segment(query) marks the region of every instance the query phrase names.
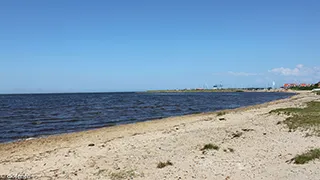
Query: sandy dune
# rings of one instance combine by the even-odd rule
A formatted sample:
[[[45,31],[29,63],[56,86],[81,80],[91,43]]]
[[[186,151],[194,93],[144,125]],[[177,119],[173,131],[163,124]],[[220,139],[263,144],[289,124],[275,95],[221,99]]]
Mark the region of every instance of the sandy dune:
[[[283,125],[276,125],[278,121],[282,121],[286,117],[269,114],[269,111],[278,108],[304,106],[305,102],[315,100],[319,101],[320,97],[310,93],[303,93],[290,98],[272,102],[261,105],[233,110],[229,110],[227,114],[219,117],[214,113],[208,113],[177,117],[134,124],[99,129],[76,133],[60,135],[0,145],[0,175],[13,175],[19,173],[29,175],[36,179],[77,179],[81,180],[88,179],[145,179],[149,180],[168,179],[227,179],[232,180],[255,179],[286,179],[290,180],[313,179],[320,179],[320,161],[314,161],[304,165],[297,165],[285,162],[297,154],[314,147],[320,147],[320,138],[314,136],[304,137],[305,133],[300,131],[291,132]],[[217,144],[221,149],[203,151],[199,150],[207,143]],[[162,168],[157,168],[157,164],[161,161],[165,163],[168,159],[173,165]],[[229,147],[235,151],[230,152]],[[226,118],[220,121],[219,118]]]

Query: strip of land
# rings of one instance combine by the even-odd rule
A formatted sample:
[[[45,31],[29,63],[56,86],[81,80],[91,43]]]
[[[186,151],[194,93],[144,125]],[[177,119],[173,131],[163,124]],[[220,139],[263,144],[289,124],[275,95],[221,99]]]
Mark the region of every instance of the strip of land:
[[[292,92],[291,90],[279,89],[273,89],[255,88],[246,88],[238,89],[232,88],[229,88],[225,89],[180,89],[174,90],[176,89],[168,90],[149,90],[145,92],[152,93],[189,93],[200,92],[200,93],[204,92],[208,93],[208,92],[212,93],[210,92]]]
[[[59,135],[5,144],[0,144],[0,175],[12,175],[23,174],[31,176],[35,179],[156,179],[282,179],[296,180],[305,179],[319,179],[320,175],[320,138],[312,125],[297,127],[292,128],[285,122],[292,122],[288,117],[295,117],[300,114],[286,113],[287,108],[306,108],[309,102],[320,102],[320,96],[312,93],[301,93],[290,98],[271,102],[260,105],[219,112],[207,113],[168,118],[160,120],[111,127],[75,133]],[[317,117],[317,113],[313,113],[312,118]]]

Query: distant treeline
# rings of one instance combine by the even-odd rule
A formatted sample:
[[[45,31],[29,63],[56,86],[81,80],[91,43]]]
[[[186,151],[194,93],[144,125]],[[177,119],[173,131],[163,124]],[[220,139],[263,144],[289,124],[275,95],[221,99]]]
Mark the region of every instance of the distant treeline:
[[[318,88],[318,85],[316,84],[314,85],[313,85],[305,87],[298,86],[296,87],[292,87],[288,89],[295,90],[312,90]]]

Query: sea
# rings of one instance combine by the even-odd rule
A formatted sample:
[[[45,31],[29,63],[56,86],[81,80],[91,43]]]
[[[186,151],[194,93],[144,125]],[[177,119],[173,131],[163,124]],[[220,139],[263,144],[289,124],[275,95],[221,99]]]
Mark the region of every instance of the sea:
[[[34,137],[46,136],[56,134],[67,133],[118,125],[165,118],[167,117],[214,111],[226,109],[230,109],[259,104],[292,96],[292,93],[250,92],[228,92],[196,93],[155,93],[133,92],[126,92],[124,93],[77,93],[55,94],[30,94],[0,95],[0,143],[4,143]]]

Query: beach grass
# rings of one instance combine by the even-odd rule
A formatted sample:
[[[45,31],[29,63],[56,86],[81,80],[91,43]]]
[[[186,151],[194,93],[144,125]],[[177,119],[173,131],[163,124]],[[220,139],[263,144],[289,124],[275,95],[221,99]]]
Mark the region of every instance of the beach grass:
[[[226,112],[222,111],[220,112],[219,113],[218,111],[217,116],[222,116],[226,114]]]
[[[318,135],[320,135],[320,102],[314,101],[307,103],[307,107],[303,108],[286,108],[278,109],[270,111],[270,113],[284,114],[289,116],[282,123],[287,125],[290,131],[299,129],[304,130],[310,130]]]
[[[167,166],[171,166],[174,164],[172,162],[168,160],[167,162],[159,162],[157,166],[157,168],[163,168]]]
[[[205,144],[203,148],[201,148],[202,151],[207,150],[211,150],[211,149],[215,150],[219,150],[219,146],[218,146],[214,144],[208,143],[210,144]]]
[[[131,179],[137,176],[136,175],[136,174],[134,170],[122,170],[118,172],[114,172],[110,174],[110,178],[113,180],[129,179]]]
[[[306,152],[301,154],[294,157],[293,160],[295,164],[303,164],[308,163],[308,162],[316,159],[320,159],[320,149],[318,148],[316,149],[312,149]]]

